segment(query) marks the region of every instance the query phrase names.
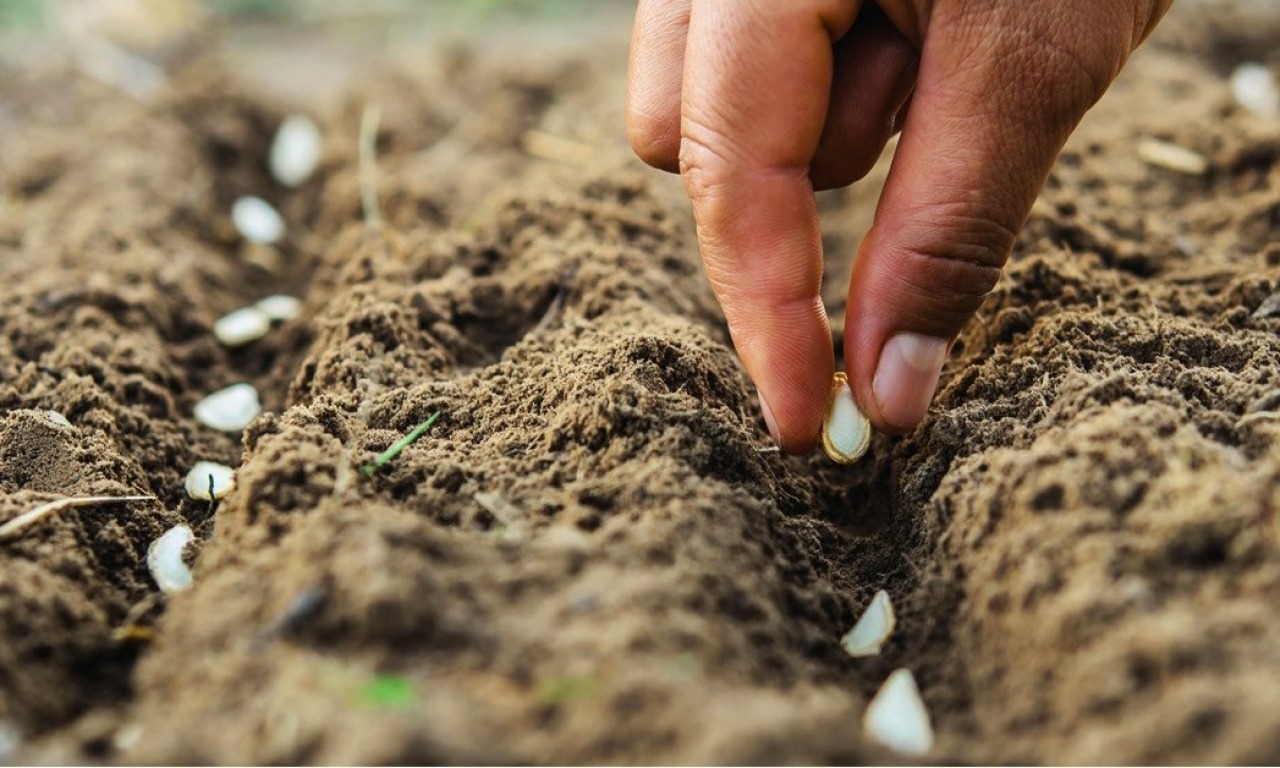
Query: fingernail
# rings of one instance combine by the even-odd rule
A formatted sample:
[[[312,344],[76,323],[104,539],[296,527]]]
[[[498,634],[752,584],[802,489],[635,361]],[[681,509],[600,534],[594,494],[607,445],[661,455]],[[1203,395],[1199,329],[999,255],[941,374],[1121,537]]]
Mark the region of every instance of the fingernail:
[[[889,424],[904,429],[914,428],[924,417],[935,392],[941,369],[946,357],[949,342],[945,339],[904,332],[891,337],[883,348],[873,381],[873,392],[882,416]]]
[[[780,435],[772,413],[767,401],[761,393],[757,389],[757,395],[759,400],[762,413],[768,430],[772,439],[776,444],[781,445]]]

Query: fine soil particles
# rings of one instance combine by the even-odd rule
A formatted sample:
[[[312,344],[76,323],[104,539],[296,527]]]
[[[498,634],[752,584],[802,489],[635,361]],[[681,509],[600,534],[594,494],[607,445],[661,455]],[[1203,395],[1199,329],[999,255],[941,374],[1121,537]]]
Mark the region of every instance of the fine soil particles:
[[[4,65],[0,94],[0,522],[66,495],[154,495],[154,500],[64,509],[0,542],[0,761],[144,763],[818,763],[904,760],[862,734],[862,709],[893,669],[913,671],[938,735],[928,762],[1278,763],[1280,746],[1280,122],[1239,108],[1227,80],[1236,64],[1256,60],[1280,74],[1280,9],[1269,3],[1186,2],[1139,53],[1062,153],[998,285],[956,344],[927,420],[906,438],[875,437],[869,455],[852,468],[774,451],[700,267],[691,216],[677,180],[642,166],[627,150],[622,123],[627,19],[561,22],[559,30],[494,31],[337,67],[296,40],[298,58],[219,44],[169,62],[165,82],[139,98],[65,63]],[[823,196],[827,308],[839,329],[852,254],[869,224],[892,149],[864,182]],[[297,111],[313,115],[325,137],[318,172],[296,190],[278,185],[267,172],[268,145],[280,121]],[[277,292],[301,297],[304,311],[251,345],[226,350],[211,333],[219,316]],[[193,589],[165,597],[146,570],[149,543],[177,523],[193,528]],[[240,435],[215,432],[192,418],[201,397],[239,381],[257,386],[265,410]],[[839,640],[881,588],[894,601],[899,625],[879,657],[850,658]],[[276,247],[243,243],[229,213],[243,194],[270,200],[288,224]],[[183,477],[199,459],[237,466],[237,488],[217,505],[187,498]],[[1147,164],[1136,149],[1147,138],[1178,144],[1208,161],[1201,176]],[[427,434],[372,474],[361,468],[437,410]]]

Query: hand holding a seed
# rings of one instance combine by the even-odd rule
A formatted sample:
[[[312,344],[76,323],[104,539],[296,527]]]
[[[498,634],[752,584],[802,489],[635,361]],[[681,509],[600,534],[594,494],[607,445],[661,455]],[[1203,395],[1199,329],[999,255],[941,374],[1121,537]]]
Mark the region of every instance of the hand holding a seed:
[[[743,363],[756,385],[771,434],[786,452],[805,452],[815,444],[831,393],[834,367],[830,329],[820,295],[823,258],[814,190],[848,185],[867,174],[895,130],[903,132],[871,229],[860,247],[848,296],[844,352],[850,387],[861,410],[884,432],[906,432],[924,418],[951,342],[994,286],[1016,236],[1067,137],[1173,0],[789,0],[639,0],[631,53],[628,124],[630,142],[643,161],[681,174],[694,207],[703,259]]]

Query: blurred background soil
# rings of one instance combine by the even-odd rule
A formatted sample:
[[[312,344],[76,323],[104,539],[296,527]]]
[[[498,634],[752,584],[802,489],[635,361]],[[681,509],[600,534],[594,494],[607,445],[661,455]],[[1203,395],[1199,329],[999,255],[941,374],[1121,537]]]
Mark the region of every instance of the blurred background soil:
[[[0,5],[0,522],[65,494],[154,494],[156,501],[68,510],[0,544],[0,762],[884,762],[896,758],[862,736],[861,709],[893,668],[915,672],[939,738],[929,759],[948,762],[1273,763],[1280,761],[1280,274],[1280,123],[1239,108],[1227,84],[1234,66],[1254,60],[1280,74],[1280,7],[1269,1],[1184,0],[1070,142],[1033,212],[1002,281],[958,343],[930,417],[910,437],[882,438],[855,468],[775,453],[700,270],[690,217],[677,181],[640,166],[624,145],[621,113],[629,3],[14,2]],[[840,328],[850,259],[870,219],[889,157],[863,183],[823,197],[829,311]],[[325,136],[319,172],[296,191],[277,185],[266,170],[267,147],[282,118],[308,112]],[[304,314],[246,348],[225,350],[210,333],[217,317],[271,293],[302,297]],[[143,561],[151,540],[181,521],[198,531],[192,591],[161,599]],[[212,390],[244,380],[258,386],[266,410],[240,437],[199,426],[191,408]],[[850,659],[838,643],[879,588],[890,591],[899,627],[881,657]],[[277,248],[245,245],[230,221],[231,202],[249,193],[273,202],[289,224]],[[238,466],[238,489],[215,508],[186,498],[182,477],[202,458]],[[1136,147],[1152,137],[1199,152],[1208,171],[1192,176],[1142,162]],[[358,468],[439,408],[440,422],[380,473],[365,479]],[[377,110],[376,175],[360,174],[358,127]],[[375,191],[382,225],[370,222],[361,199]]]

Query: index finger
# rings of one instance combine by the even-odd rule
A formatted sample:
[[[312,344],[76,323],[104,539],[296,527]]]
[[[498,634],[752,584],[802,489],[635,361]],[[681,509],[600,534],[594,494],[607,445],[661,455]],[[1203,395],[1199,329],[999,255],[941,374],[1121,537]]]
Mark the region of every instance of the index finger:
[[[830,386],[834,360],[830,330],[821,298],[822,254],[817,210],[808,170],[820,141],[831,93],[833,42],[850,29],[859,3],[837,0],[695,0],[691,11],[682,90],[680,167],[694,209],[705,270],[720,302],[738,353],[757,387],[772,437],[788,452],[806,451],[816,442]]]

